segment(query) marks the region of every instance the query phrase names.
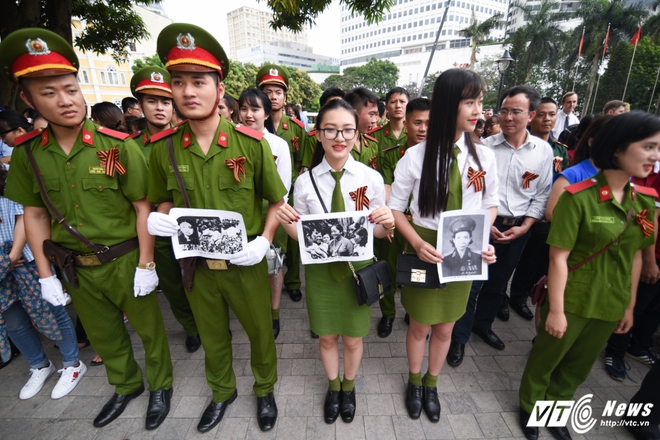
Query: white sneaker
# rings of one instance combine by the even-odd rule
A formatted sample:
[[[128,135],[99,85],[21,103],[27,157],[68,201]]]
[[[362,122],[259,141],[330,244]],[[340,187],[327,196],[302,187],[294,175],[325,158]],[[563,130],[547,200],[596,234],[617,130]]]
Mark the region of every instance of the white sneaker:
[[[69,394],[77,385],[87,370],[86,365],[81,361],[79,361],[79,367],[72,366],[57,371],[62,374],[53,390],[51,396],[52,399],[59,399]]]
[[[55,367],[49,360],[49,365],[41,369],[30,369],[31,376],[27,383],[20,391],[19,398],[23,400],[29,399],[35,396],[42,388],[47,378],[55,372]]]

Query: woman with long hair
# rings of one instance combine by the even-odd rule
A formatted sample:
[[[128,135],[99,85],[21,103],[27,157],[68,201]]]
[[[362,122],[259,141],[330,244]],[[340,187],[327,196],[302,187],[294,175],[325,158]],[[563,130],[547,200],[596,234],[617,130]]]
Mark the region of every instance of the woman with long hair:
[[[318,114],[316,136],[317,142],[309,172],[303,174],[295,181],[294,208],[285,203],[279,210],[277,217],[293,240],[305,240],[297,234],[296,223],[302,215],[325,213],[324,207],[330,207],[330,212],[359,211],[371,208],[370,221],[376,224],[373,231],[374,237],[383,238],[394,230],[394,219],[390,210],[385,204],[385,192],[383,180],[378,172],[356,161],[350,153],[357,138],[357,114],[345,100],[337,99],[326,104]],[[312,332],[318,334],[321,358],[329,383],[324,406],[324,421],[333,424],[339,415],[347,424],[353,420],[356,407],[354,383],[363,353],[362,339],[369,331],[371,306],[358,305],[350,269],[347,262],[306,265],[305,273],[308,313]],[[344,347],[343,359],[344,371],[344,380],[340,382],[339,371],[340,358],[338,342],[341,335]],[[343,229],[333,225],[333,242],[341,241]],[[356,271],[370,265],[370,261],[352,262]],[[352,198],[351,193],[359,191],[365,196]],[[314,187],[314,182],[318,188],[318,194]]]
[[[110,102],[101,102],[92,106],[91,111],[91,120],[97,124],[117,131],[128,132],[124,120],[123,114],[119,108],[114,104]]]
[[[442,263],[444,257],[435,247],[440,214],[444,211],[460,209],[488,209],[491,213],[491,226],[497,214],[497,170],[493,153],[483,145],[475,143],[471,135],[481,113],[485,83],[477,73],[463,69],[452,69],[442,73],[436,81],[432,95],[428,134],[426,141],[409,148],[397,166],[389,202],[401,234],[422,261],[429,263]],[[402,287],[402,303],[411,318],[406,340],[409,368],[409,379],[406,397],[406,407],[411,418],[417,419],[423,410],[431,422],[439,422],[440,406],[437,394],[437,380],[447,354],[454,324],[465,312],[472,282],[454,282],[447,284],[444,290]],[[428,372],[422,379],[421,370],[427,335],[432,328],[432,334],[429,343]],[[490,246],[481,256],[489,264],[495,262],[494,247]],[[412,214],[412,224],[408,221],[404,213],[409,207]],[[486,173],[474,181],[468,176],[482,174]]]

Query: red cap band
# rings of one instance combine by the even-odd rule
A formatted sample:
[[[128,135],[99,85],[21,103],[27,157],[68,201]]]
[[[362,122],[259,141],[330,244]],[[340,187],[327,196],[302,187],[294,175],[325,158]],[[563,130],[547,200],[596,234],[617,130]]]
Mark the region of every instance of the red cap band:
[[[190,64],[207,67],[212,70],[218,71],[221,77],[224,78],[222,67],[220,61],[209,52],[199,47],[195,47],[193,50],[187,49],[181,49],[175,46],[168,52],[165,68],[170,69],[174,66],[185,64]]]
[[[74,73],[78,70],[72,65],[70,61],[58,53],[52,51],[47,54],[34,55],[27,53],[20,56],[12,65],[12,73],[15,79],[25,76],[34,76],[38,72],[47,70],[51,71],[58,70],[63,70],[63,73]]]

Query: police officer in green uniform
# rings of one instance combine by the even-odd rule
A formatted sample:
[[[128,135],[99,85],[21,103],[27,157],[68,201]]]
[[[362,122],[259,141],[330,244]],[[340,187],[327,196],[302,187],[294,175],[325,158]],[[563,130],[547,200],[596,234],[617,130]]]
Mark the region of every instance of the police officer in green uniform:
[[[222,47],[208,32],[194,25],[175,23],[164,28],[158,37],[157,52],[172,77],[172,93],[176,105],[189,121],[154,136],[149,172],[149,199],[158,205],[157,211],[149,215],[148,228],[153,235],[171,236],[177,233],[178,225],[168,214],[171,207],[186,207],[184,194],[188,197],[192,208],[228,210],[242,214],[249,241],[248,245],[228,261],[196,258],[196,267],[184,274],[189,299],[205,352],[206,377],[213,394],[212,400],[203,413],[197,429],[206,433],[220,422],[228,405],[237,398],[236,380],[232,365],[232,349],[229,334],[229,308],[235,313],[249,337],[251,345],[251,367],[256,380],[253,389],[257,397],[257,422],[263,431],[273,429],[278,414],[273,392],[277,377],[277,358],[271,323],[270,292],[265,256],[279,223],[274,216],[286,192],[277,172],[271,150],[262,133],[241,125],[236,127],[218,115],[217,104],[224,94],[225,87],[222,81],[229,72],[229,63]],[[265,226],[262,220],[262,199],[270,201]],[[175,163],[171,163],[167,147],[171,141]],[[178,185],[175,169],[179,170],[183,188]]]
[[[307,137],[304,124],[296,118],[289,117],[284,111],[289,83],[288,72],[284,67],[272,64],[266,64],[257,72],[256,85],[267,94],[271,102],[271,113],[270,117],[278,136],[285,140],[289,145],[291,154],[292,174],[292,189],[301,167],[303,150]],[[300,257],[298,244],[286,235],[287,242],[285,247],[287,271],[284,276],[284,286],[289,292],[290,298],[296,302],[301,300],[302,296],[300,289]],[[289,203],[293,203],[293,189],[289,194]]]
[[[368,133],[377,125],[379,116],[378,109],[378,97],[372,92],[364,87],[357,87],[348,92],[344,98],[355,110],[358,115],[358,128],[359,136],[351,152],[354,159],[369,166],[378,171],[378,158],[379,150],[378,141]]]
[[[115,388],[115,393],[94,420],[95,427],[105,426],[121,414],[130,400],[144,392],[142,372],[134,358],[131,341],[123,321],[124,313],[142,340],[146,351],[146,366],[150,395],[146,424],[146,429],[154,429],[160,425],[169,411],[172,388],[172,365],[162,317],[156,295],[150,295],[158,283],[153,260],[153,238],[147,233],[147,218],[152,207],[147,198],[147,167],[140,149],[126,134],[99,127],[86,118],[85,103],[76,78],[79,64],[72,47],[62,38],[47,30],[29,27],[10,34],[0,44],[0,73],[20,86],[22,99],[49,122],[49,128],[28,133],[17,140],[5,196],[25,206],[24,222],[29,244],[34,253],[44,298],[54,304],[65,305],[62,283],[53,274],[50,260],[56,253],[76,265],[77,283],[70,271],[66,287],[91,342],[104,360],[109,381]],[[48,199],[42,197],[27,155],[28,150],[32,152]],[[67,230],[68,226],[105,250],[93,253]],[[52,240],[47,256],[44,248],[46,240]],[[67,221],[50,221],[61,214]]]
[[[137,71],[131,79],[130,87],[133,95],[137,98],[147,123],[146,129],[131,136],[141,148],[148,162],[152,145],[151,140],[153,136],[171,127],[171,121],[174,110],[170,84],[171,78],[167,70],[157,66],[148,66]],[[184,329],[186,333],[185,345],[188,352],[192,353],[198,350],[201,344],[197,328],[191,308],[184,289],[180,267],[174,256],[170,239],[165,237],[156,237],[154,259],[161,288],[170,305],[174,316]]]
[[[612,118],[603,125],[593,138],[591,159],[601,171],[591,178],[567,187],[554,209],[548,243],[550,247],[550,261],[548,277],[548,297],[542,307],[538,335],[527,362],[520,384],[520,425],[528,439],[538,439],[538,428],[526,426],[535,405],[540,400],[571,400],[578,386],[586,380],[601,350],[612,333],[626,333],[632,326],[637,287],[642,265],[641,250],[654,244],[654,217],[656,190],[630,184],[630,176],[644,178],[652,171],[654,163],[660,159],[660,118],[647,113],[633,112]],[[571,439],[566,427],[548,427],[557,438]],[[589,261],[569,273],[567,269],[591,257]]]

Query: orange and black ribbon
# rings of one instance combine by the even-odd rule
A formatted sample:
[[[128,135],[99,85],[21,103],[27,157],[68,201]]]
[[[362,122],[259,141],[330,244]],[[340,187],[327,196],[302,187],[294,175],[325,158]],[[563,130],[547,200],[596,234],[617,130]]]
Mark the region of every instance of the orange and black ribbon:
[[[526,171],[523,175],[523,181],[522,185],[523,189],[529,189],[530,183],[533,180],[537,179],[539,176],[538,174],[532,173],[528,171]]]
[[[291,141],[294,153],[299,152],[300,148],[299,143],[299,137],[297,136],[293,136],[295,137],[292,137]]]
[[[562,166],[563,158],[559,157],[554,157],[553,162],[554,166],[554,170],[556,173],[560,173],[563,171]]]
[[[648,220],[648,216],[651,211],[649,209],[645,209],[640,211],[640,212],[636,214],[636,220],[638,224],[642,227],[644,235],[647,237],[653,236],[654,228],[654,223]]]
[[[107,151],[96,151],[97,156],[101,159],[100,165],[105,167],[105,174],[113,178],[115,171],[122,175],[126,173],[126,170],[119,160],[119,148],[111,148]]]
[[[359,211],[363,209],[369,209],[370,205],[370,202],[366,194],[368,186],[363,186],[354,191],[349,193],[352,200],[354,200],[356,204],[356,210]]]
[[[241,181],[239,174],[242,174],[244,178],[246,175],[245,170],[243,165],[246,160],[246,156],[240,156],[234,159],[229,159],[225,160],[226,165],[233,170],[235,179],[240,183]]]
[[[377,161],[378,157],[377,155],[369,159],[369,164],[374,170],[378,170],[378,166]]]
[[[469,166],[468,171],[468,177],[469,179],[466,188],[468,188],[474,184],[475,192],[481,192],[483,188],[486,172],[485,170],[478,171]]]

